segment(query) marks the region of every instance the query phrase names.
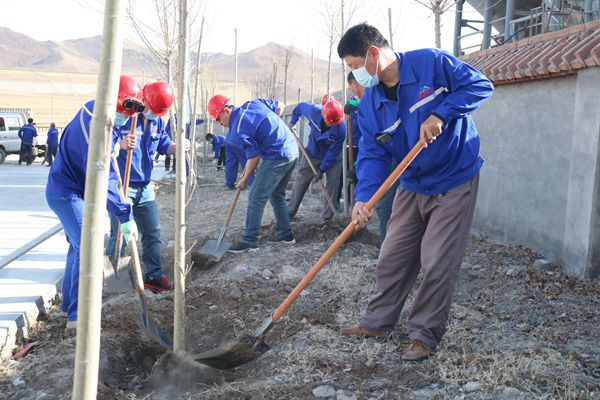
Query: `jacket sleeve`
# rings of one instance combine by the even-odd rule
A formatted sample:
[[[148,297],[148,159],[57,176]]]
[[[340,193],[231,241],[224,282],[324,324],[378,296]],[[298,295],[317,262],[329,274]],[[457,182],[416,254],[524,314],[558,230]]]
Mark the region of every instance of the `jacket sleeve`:
[[[18,136],[21,140],[23,136],[23,128],[21,127],[18,132]]]
[[[355,195],[357,201],[365,202],[369,200],[388,176],[391,169],[392,158],[382,145],[375,140],[375,135],[378,133],[372,128],[377,125],[368,122],[375,117],[372,112],[366,112],[361,108],[359,108],[358,117],[358,123],[362,136],[360,140],[360,150],[358,155],[356,172],[358,178],[358,182],[355,189]]]
[[[33,137],[37,137],[38,135],[37,128],[34,126],[32,126],[33,130]]]
[[[292,117],[290,121],[290,125],[294,125],[297,123],[301,116],[305,116],[309,115],[310,110],[309,108],[309,104],[304,102],[301,102],[296,106],[292,112]]]
[[[335,141],[329,144],[329,146],[324,156],[319,168],[321,172],[325,172],[328,169],[335,163],[342,151],[345,137],[346,135],[346,127],[345,123],[341,123],[341,124],[335,127],[336,131]]]
[[[433,114],[443,119],[445,123],[455,119],[463,117],[474,111],[486,101],[492,94],[494,89],[492,83],[480,72],[473,67],[467,64],[445,52],[438,52],[434,62],[437,83],[445,86],[449,93],[439,105],[432,110]]]
[[[131,206],[118,189],[118,176],[114,166],[113,156],[112,152],[116,143],[120,140],[117,135],[113,135],[113,143],[111,148],[109,176],[107,199],[107,210],[112,214],[118,217],[120,223],[124,223],[133,219],[131,212]]]
[[[215,136],[216,137],[212,140],[212,144],[213,150],[214,158],[218,158],[219,151],[219,147],[217,137]]]

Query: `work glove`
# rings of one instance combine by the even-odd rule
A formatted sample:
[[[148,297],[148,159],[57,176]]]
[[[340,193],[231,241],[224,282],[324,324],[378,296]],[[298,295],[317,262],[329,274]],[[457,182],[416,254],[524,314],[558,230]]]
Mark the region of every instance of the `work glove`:
[[[350,170],[348,170],[347,173],[347,178],[348,182],[352,184],[356,184],[357,182],[357,177],[355,172]]]
[[[315,181],[317,182],[321,180],[323,176],[323,171],[318,171],[317,175],[315,177]]]
[[[344,107],[344,113],[348,115],[350,115],[354,113],[357,109],[359,104],[359,101],[355,99],[350,99],[346,104]]]
[[[131,220],[124,223],[121,223],[120,227],[120,231],[123,236],[124,240],[126,244],[129,243],[130,239],[132,238],[136,238],[138,234],[138,232],[136,224],[133,220]]]

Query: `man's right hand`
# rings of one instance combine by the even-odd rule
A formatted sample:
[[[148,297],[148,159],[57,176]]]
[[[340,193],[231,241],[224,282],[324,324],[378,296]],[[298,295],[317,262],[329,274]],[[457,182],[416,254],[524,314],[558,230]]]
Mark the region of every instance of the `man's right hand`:
[[[120,144],[120,148],[124,150],[131,150],[135,148],[136,147],[137,139],[137,135],[126,135],[126,136],[122,138]]]
[[[344,113],[347,115],[351,115],[357,110],[357,106],[354,105],[350,103],[347,103],[344,107]]]
[[[367,207],[365,202],[361,202],[357,201],[354,206],[352,210],[352,221],[355,225],[355,231],[362,229],[367,223],[371,216],[373,211],[369,211]]]

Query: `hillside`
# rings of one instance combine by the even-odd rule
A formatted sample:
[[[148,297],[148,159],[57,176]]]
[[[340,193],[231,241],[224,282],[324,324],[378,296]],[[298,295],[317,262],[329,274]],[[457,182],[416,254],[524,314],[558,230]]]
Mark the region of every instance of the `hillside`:
[[[0,59],[0,69],[30,69],[48,72],[61,72],[94,73],[98,71],[101,43],[101,36],[62,41],[39,41],[9,29],[0,27],[0,48],[2,52]],[[267,90],[263,88],[273,82],[273,71],[276,70],[276,82],[275,97],[283,98],[284,69],[286,46],[271,42],[253,50],[239,54],[239,91],[241,99],[256,95],[264,96]],[[220,91],[231,91],[234,80],[234,55],[219,53],[203,53],[201,61],[205,68],[204,80],[206,88],[211,92]],[[302,100],[308,99],[310,92],[310,81],[311,55],[296,48],[291,48],[290,66],[288,72],[288,80],[287,103],[295,102],[300,87]],[[123,69],[125,73],[157,78],[162,76],[159,65],[149,50],[126,39],[124,43]],[[327,73],[327,60],[315,59],[315,97],[319,97],[326,91]],[[341,89],[342,81],[339,63],[333,63],[332,89],[337,90]]]

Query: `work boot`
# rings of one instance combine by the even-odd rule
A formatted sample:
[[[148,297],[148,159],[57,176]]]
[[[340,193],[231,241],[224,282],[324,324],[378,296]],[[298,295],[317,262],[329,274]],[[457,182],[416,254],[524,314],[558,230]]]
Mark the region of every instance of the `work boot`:
[[[165,292],[173,290],[173,286],[169,279],[165,277],[158,277],[150,278],[146,277],[144,280],[144,287],[150,290],[155,293]]]
[[[238,242],[238,243],[231,246],[227,251],[233,253],[254,252],[259,250],[259,247],[256,245],[244,242]]]
[[[275,236],[271,236],[267,238],[267,241],[271,243],[279,243],[279,242],[291,245],[296,244],[296,242],[295,238],[292,233],[291,235],[284,237],[286,238],[278,238]]]
[[[367,337],[382,338],[386,336],[385,333],[369,329],[358,326],[343,328],[339,331],[342,335]]]
[[[402,359],[406,361],[420,361],[426,359],[431,353],[431,348],[421,341],[417,339],[413,339],[406,347],[402,356]]]

